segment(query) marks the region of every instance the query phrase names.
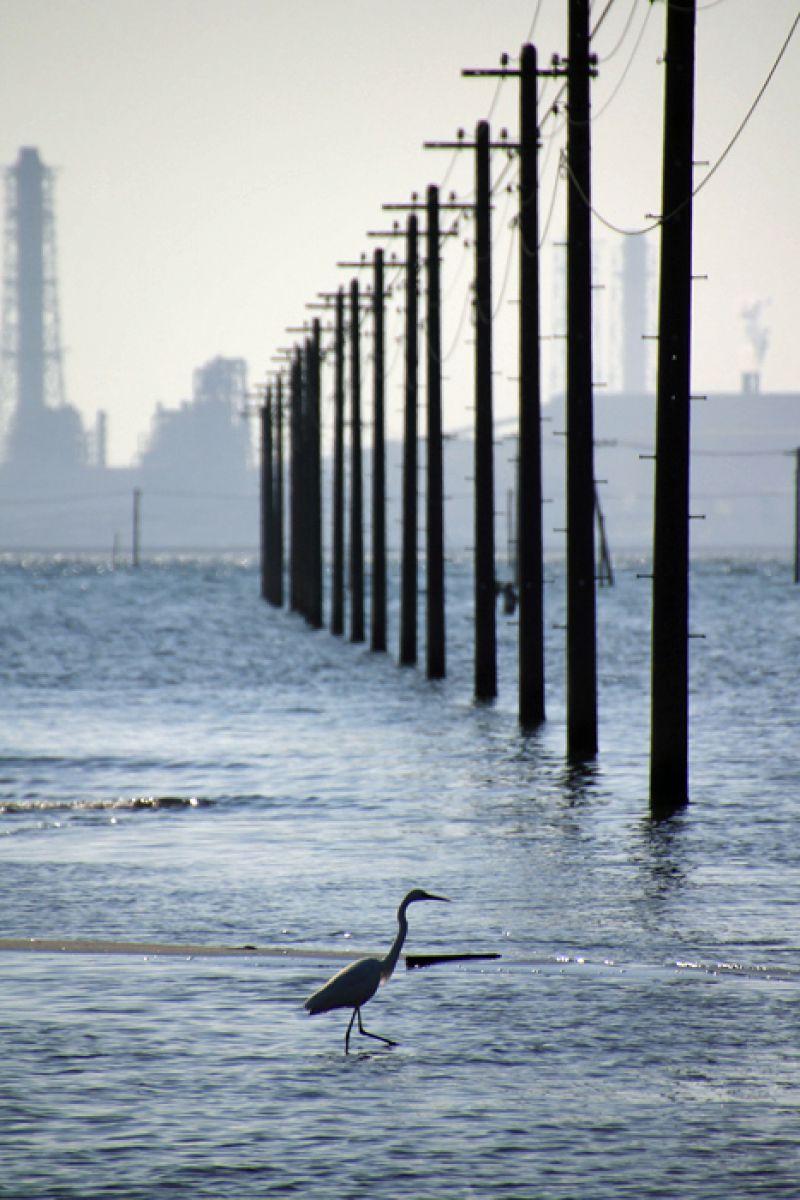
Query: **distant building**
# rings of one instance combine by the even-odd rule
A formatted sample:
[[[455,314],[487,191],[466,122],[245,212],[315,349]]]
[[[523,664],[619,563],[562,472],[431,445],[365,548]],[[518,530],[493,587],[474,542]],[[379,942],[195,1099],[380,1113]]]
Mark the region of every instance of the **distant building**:
[[[5,170],[6,192],[2,330],[2,374],[0,378],[6,471],[29,484],[75,474],[87,465],[86,438],[79,412],[65,402],[57,286],[53,197],[53,170],[44,166],[36,148],[22,147],[15,165]]]
[[[131,544],[133,492],[140,493],[142,554],[179,549],[256,550],[259,530],[258,473],[252,461],[250,430],[245,419],[247,374],[243,359],[215,357],[194,372],[191,398],[175,408],[158,407],[138,464],[128,469],[106,467],[107,420],[103,412],[88,433],[77,410],[65,402],[56,279],[52,170],[44,166],[36,149],[22,148],[15,166],[7,169],[3,285],[0,431],[5,432],[5,457],[0,467],[0,550],[128,550]],[[759,548],[788,550],[793,536],[795,451],[800,445],[800,395],[763,392],[760,377],[769,339],[765,300],[744,308],[746,352],[740,393],[710,396],[692,407],[692,512],[707,519],[692,522],[692,550]],[[652,495],[655,406],[653,358],[643,335],[653,328],[651,259],[641,239],[627,239],[622,254],[605,256],[617,284],[605,294],[600,358],[606,377],[595,395],[596,476],[611,549],[648,550],[652,537]],[[544,533],[549,554],[564,551],[564,438],[563,371],[558,386],[551,387],[543,433]],[[473,539],[473,447],[469,433],[448,440],[445,447],[446,539],[449,553],[468,553]],[[496,448],[497,563],[513,558],[516,443],[512,432]],[[395,542],[399,533],[399,488],[389,488],[387,529]],[[400,479],[400,445],[387,446],[387,480]],[[329,538],[329,514],[322,523]],[[563,291],[563,272],[555,283]]]
[[[173,409],[159,405],[154,416],[151,432],[141,458],[142,480],[158,477],[163,481],[168,479],[175,485],[197,486],[201,482],[211,490],[235,487],[252,466],[249,431],[243,416],[246,407],[247,371],[244,359],[216,357],[193,373],[193,400]]]
[[[107,416],[101,411],[91,432],[86,430],[78,409],[66,404],[57,287],[53,170],[44,165],[36,148],[24,147],[15,165],[5,170],[6,191],[0,389],[0,549],[99,549],[130,545],[132,491],[141,491],[142,552],[189,547],[223,549],[256,546],[258,525],[257,476],[251,461],[249,430],[241,415],[245,406],[246,366],[242,359],[215,358],[194,373],[192,399],[176,409],[158,408],[140,465],[126,469],[107,467]]]

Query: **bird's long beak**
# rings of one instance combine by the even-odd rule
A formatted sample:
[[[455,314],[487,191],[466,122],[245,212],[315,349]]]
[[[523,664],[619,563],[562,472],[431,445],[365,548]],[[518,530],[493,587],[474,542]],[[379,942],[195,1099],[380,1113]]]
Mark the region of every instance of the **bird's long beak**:
[[[444,896],[427,893],[425,897],[426,899],[431,900],[445,902],[451,902],[450,898]]]

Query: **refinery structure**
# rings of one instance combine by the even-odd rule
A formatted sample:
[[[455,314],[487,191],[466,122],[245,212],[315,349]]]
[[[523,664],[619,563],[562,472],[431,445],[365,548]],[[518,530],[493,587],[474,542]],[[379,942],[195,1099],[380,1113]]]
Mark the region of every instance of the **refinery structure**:
[[[73,474],[88,466],[87,442],[79,412],[66,404],[62,360],[56,266],[53,171],[43,165],[36,148],[22,148],[15,166],[6,169],[5,241],[2,324],[2,410],[6,471],[22,479]]]
[[[246,407],[246,365],[242,359],[215,357],[192,373],[192,396],[174,408],[159,406],[137,465],[127,469],[107,466],[107,417],[101,410],[87,429],[79,410],[66,401],[57,282],[54,171],[44,164],[36,147],[23,147],[14,165],[6,168],[0,378],[0,551],[129,548],[131,543],[133,495],[139,494],[144,542],[150,550],[252,548],[257,542],[257,475],[252,459],[249,431],[242,415]]]
[[[0,551],[118,550],[122,559],[132,551],[132,512],[140,525],[145,553],[183,549],[256,550],[259,536],[258,476],[247,420],[247,369],[243,359],[213,357],[193,371],[191,396],[174,407],[158,406],[137,463],[125,469],[106,465],[107,420],[99,411],[87,427],[79,409],[67,403],[61,343],[56,256],[54,174],[33,147],[24,147],[6,172],[0,391]],[[763,392],[761,380],[768,347],[767,302],[753,299],[742,308],[741,383],[739,392],[706,396],[692,411],[692,490],[707,520],[694,523],[693,545],[698,549],[780,549],[793,539],[795,465],[800,459],[800,395]],[[652,531],[652,455],[655,420],[655,356],[649,336],[656,325],[653,251],[642,238],[627,238],[613,247],[596,248],[595,370],[600,381],[594,394],[597,490],[612,548],[648,550]],[[545,543],[553,554],[563,551],[564,501],[564,377],[560,355],[551,353],[543,443],[543,491],[548,502]],[[448,438],[445,447],[445,474],[449,496],[445,519],[449,552],[458,554],[472,543],[472,442],[469,430]],[[496,496],[499,547],[510,529],[515,481],[514,422],[497,431]],[[555,264],[551,345],[562,345],[563,271]],[[401,446],[387,444],[387,479],[399,478]],[[390,510],[400,499],[389,493]]]

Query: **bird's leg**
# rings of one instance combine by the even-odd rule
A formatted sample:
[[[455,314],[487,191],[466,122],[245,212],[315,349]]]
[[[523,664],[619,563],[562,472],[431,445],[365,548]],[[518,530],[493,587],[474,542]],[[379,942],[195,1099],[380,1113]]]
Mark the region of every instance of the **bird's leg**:
[[[360,1009],[356,1009],[354,1013],[358,1015],[358,1025],[359,1031],[362,1035],[371,1037],[377,1040],[379,1040],[390,1046],[396,1046],[398,1043],[386,1037],[372,1033],[364,1029],[361,1019]]]
[[[350,1035],[355,1018],[359,1010],[355,1008],[352,1015],[346,1032],[345,1041],[345,1053],[349,1054],[349,1043]],[[360,1014],[359,1016],[359,1026],[360,1024]]]

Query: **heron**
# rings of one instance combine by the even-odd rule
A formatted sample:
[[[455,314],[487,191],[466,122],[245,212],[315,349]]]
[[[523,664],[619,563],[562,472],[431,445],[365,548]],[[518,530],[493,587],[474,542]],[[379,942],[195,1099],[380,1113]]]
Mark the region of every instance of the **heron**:
[[[356,960],[340,970],[319,989],[306,1000],[304,1006],[311,1016],[340,1008],[352,1008],[353,1012],[345,1036],[345,1054],[349,1053],[349,1041],[354,1022],[357,1018],[359,1033],[394,1047],[397,1043],[386,1037],[368,1031],[362,1026],[361,1007],[371,999],[379,987],[387,982],[393,973],[408,932],[407,909],[413,903],[421,901],[436,901],[449,902],[449,898],[429,893],[421,889],[414,889],[408,893],[402,901],[397,911],[398,931],[390,950],[384,958],[366,957]]]

